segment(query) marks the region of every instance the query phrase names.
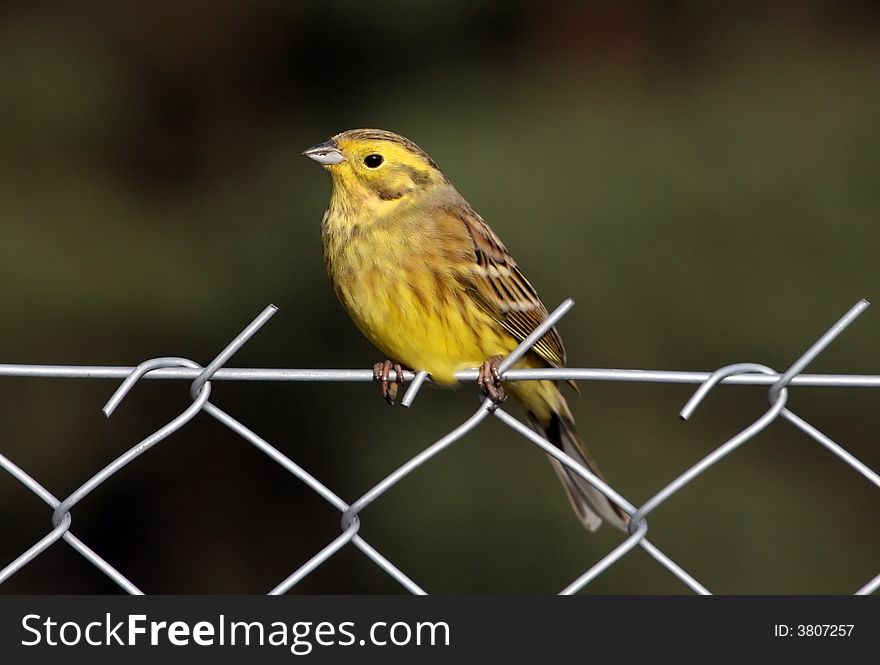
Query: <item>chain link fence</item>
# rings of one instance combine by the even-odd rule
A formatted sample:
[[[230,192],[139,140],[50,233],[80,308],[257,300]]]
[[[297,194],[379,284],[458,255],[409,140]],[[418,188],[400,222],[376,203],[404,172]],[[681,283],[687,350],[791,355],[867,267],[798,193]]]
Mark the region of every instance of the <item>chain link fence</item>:
[[[277,310],[271,304],[206,367],[180,356],[150,359],[135,367],[52,366],[0,364],[0,376],[123,380],[103,409],[108,418],[140,378],[190,380],[192,404],[170,422],[129,449],[62,500],[56,497],[31,475],[0,452],[0,467],[50,507],[52,530],[0,570],[0,585],[58,542],[62,540],[129,594],[142,594],[142,589],[71,532],[71,513],[78,503],[98,487],[112,480],[115,474],[204,412],[265,454],[336,509],[341,514],[341,533],[272,588],[268,594],[285,594],[342,549],[353,545],[413,595],[428,592],[359,535],[361,512],[388,490],[492,416],[598,488],[631,516],[628,537],[560,591],[561,595],[577,593],[638,546],[696,594],[711,594],[709,589],[648,540],[648,517],[656,508],[779,418],[791,424],[880,490],[880,476],[837,443],[786,407],[789,386],[815,386],[880,388],[880,376],[803,374],[803,369],[867,308],[868,301],[859,301],[783,373],[756,363],[730,364],[711,373],[701,372],[562,368],[519,370],[509,369],[575,304],[569,299],[552,312],[545,322],[503,361],[500,368],[504,380],[593,380],[691,384],[700,386],[679,414],[687,420],[717,383],[729,383],[768,386],[769,408],[763,415],[677,477],[639,507],[487,398],[464,422],[391,473],[352,503],[347,503],[331,489],[231,415],[210,402],[213,380],[319,381],[373,381],[372,370],[323,370],[223,368],[233,355]],[[409,408],[427,377],[424,372],[403,374],[409,385],[401,403]],[[854,593],[869,594],[880,588],[880,572]],[[459,373],[461,381],[476,381],[476,370]]]

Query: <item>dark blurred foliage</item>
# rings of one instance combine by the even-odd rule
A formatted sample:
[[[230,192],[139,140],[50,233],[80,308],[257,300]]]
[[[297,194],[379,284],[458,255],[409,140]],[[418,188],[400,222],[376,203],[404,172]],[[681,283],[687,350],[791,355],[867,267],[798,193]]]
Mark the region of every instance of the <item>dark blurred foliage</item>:
[[[705,369],[748,359],[784,368],[859,297],[877,297],[880,205],[880,13],[875,2],[590,2],[361,2],[118,1],[7,2],[0,6],[0,354],[4,362],[132,365],[153,356],[182,355],[206,363],[270,300],[280,313],[234,359],[232,366],[367,367],[380,358],[342,313],[324,276],[317,227],[329,193],[328,177],[298,153],[341,129],[375,125],[409,135],[430,153],[507,243],[551,307],[571,295],[579,304],[561,325],[572,366]],[[73,512],[73,532],[148,592],[258,593],[271,588],[338,534],[338,515],[286,472],[205,415],[90,494]],[[875,488],[803,435],[779,422],[657,509],[651,520],[651,540],[716,593],[851,592],[878,572],[880,499]],[[451,593],[546,593],[560,589],[620,541],[617,532],[585,533],[573,517],[542,453],[492,421],[396,486],[363,514],[363,536],[429,591]],[[387,409],[368,384],[216,383],[212,398],[350,501],[466,417],[476,405],[473,385],[453,392],[425,389],[413,410]],[[183,383],[143,381],[109,422],[99,412],[113,381],[0,379],[0,449],[60,497],[185,407],[189,396]],[[764,411],[763,389],[719,388],[686,426],[674,416],[693,388],[685,386],[585,383],[574,411],[611,484],[637,504]],[[877,395],[870,390],[792,389],[790,406],[874,468],[879,468]],[[115,592],[117,587],[59,543],[3,586],[3,592]],[[10,561],[50,529],[47,506],[0,472],[0,562]],[[355,549],[347,549],[296,587],[296,592],[397,592],[401,589]],[[871,310],[810,367],[815,371],[880,374],[877,314]],[[684,586],[638,550],[587,588],[590,593],[679,593]]]

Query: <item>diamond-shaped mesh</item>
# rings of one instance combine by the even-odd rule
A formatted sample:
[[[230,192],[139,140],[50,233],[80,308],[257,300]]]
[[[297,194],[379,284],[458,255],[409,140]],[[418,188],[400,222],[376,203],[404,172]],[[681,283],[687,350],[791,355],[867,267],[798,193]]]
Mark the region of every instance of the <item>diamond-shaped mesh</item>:
[[[629,536],[559,593],[568,595],[578,592],[638,546],[697,594],[710,594],[708,589],[647,539],[649,513],[780,417],[796,427],[880,489],[880,476],[842,447],[786,407],[789,385],[880,387],[880,376],[850,375],[802,375],[806,366],[869,305],[862,299],[781,375],[769,367],[752,363],[731,364],[711,373],[668,371],[576,369],[509,370],[574,304],[570,299],[555,310],[541,326],[502,362],[500,369],[505,380],[601,380],[699,384],[699,388],[681,412],[681,417],[686,420],[713,387],[721,382],[769,386],[770,407],[759,419],[719,446],[638,507],[527,426],[487,399],[460,425],[416,455],[350,504],[248,427],[210,402],[211,379],[350,381],[372,381],[372,371],[331,370],[222,369],[231,356],[276,312],[270,305],[205,368],[186,358],[167,357],[148,360],[135,368],[25,365],[0,365],[0,376],[91,378],[122,378],[123,382],[103,409],[108,417],[141,377],[191,380],[192,404],[174,419],[109,464],[62,501],[0,452],[0,466],[52,508],[52,530],[0,571],[0,585],[57,542],[63,540],[129,594],[142,594],[138,586],[71,533],[71,512],[83,498],[202,412],[211,416],[272,459],[340,512],[342,533],[276,585],[268,594],[284,594],[346,546],[353,545],[412,594],[426,594],[425,590],[360,536],[360,513],[386,491],[492,416],[594,485],[631,516]],[[401,403],[410,407],[427,374],[405,375],[412,381]],[[868,595],[880,588],[880,572],[855,593]],[[476,380],[476,371],[461,372],[460,380]]]

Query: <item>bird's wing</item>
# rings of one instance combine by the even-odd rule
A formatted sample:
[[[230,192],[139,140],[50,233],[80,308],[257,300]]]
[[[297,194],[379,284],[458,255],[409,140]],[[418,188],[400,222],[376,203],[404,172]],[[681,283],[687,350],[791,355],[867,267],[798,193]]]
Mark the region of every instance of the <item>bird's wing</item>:
[[[493,316],[516,340],[522,341],[538,327],[548,316],[547,309],[502,242],[483,219],[469,207],[465,210],[458,208],[455,215],[463,222],[473,246],[473,263],[465,277],[468,291],[476,304]],[[533,346],[533,350],[553,367],[562,367],[565,363],[565,350],[560,336],[554,326]]]

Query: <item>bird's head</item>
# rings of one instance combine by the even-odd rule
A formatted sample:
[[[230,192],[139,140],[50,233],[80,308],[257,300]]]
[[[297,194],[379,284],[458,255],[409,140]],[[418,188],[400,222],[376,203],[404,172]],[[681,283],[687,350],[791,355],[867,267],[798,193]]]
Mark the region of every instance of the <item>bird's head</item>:
[[[302,153],[325,167],[333,178],[334,194],[357,198],[363,201],[371,200],[377,204],[405,200],[410,194],[428,190],[435,185],[447,182],[441,171],[429,156],[414,143],[406,138],[388,131],[373,129],[356,129],[342,132]]]

